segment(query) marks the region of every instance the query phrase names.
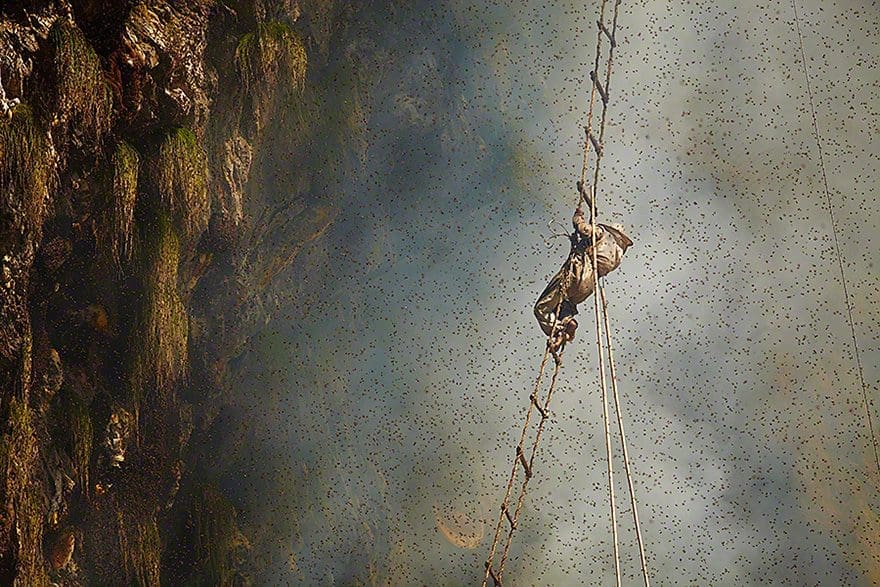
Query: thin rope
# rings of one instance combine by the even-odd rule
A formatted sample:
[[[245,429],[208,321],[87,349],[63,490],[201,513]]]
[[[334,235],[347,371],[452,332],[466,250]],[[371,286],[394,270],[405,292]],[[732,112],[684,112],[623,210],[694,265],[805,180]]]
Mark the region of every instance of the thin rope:
[[[626,475],[630,496],[633,519],[639,550],[643,576],[645,587],[650,587],[649,576],[645,551],[640,525],[634,487],[633,476],[631,471],[621,410],[611,336],[607,309],[608,305],[603,285],[600,292],[603,309],[604,323],[604,329],[606,336],[613,394],[618,427],[621,443]]]
[[[588,165],[588,157],[590,144],[589,137],[592,124],[597,87],[594,82],[591,87],[588,111],[586,131],[586,135],[584,143],[584,149],[582,169],[580,179],[582,185],[586,179],[586,172]],[[596,56],[593,71],[598,71],[602,41],[602,31],[598,30],[597,41]],[[603,0],[600,9],[599,22],[604,23],[604,16],[607,0]],[[578,207],[583,200],[583,191],[579,193],[577,205]]]
[[[619,547],[617,528],[612,458],[612,452],[609,421],[608,398],[605,371],[605,366],[601,338],[601,331],[600,312],[597,292],[599,288],[596,244],[594,240],[592,260],[594,276],[594,300],[596,324],[596,333],[599,369],[603,411],[604,432],[605,438],[610,514],[616,585],[620,587],[621,581]],[[596,235],[595,214],[593,220],[593,234]]]
[[[877,471],[880,475],[880,454],[874,428],[871,406],[867,390],[856,332],[844,266],[842,260],[832,202],[828,182],[821,139],[806,61],[804,47],[796,1],[791,0],[799,44],[804,74],[809,100],[815,137],[817,145],[828,212],[832,228],[834,247],[839,269],[851,333],[852,341],[868,424]]]
[[[621,575],[612,460],[612,451],[608,407],[608,396],[605,365],[601,337],[602,326],[600,317],[598,261],[596,235],[598,234],[597,219],[597,189],[603,150],[606,117],[614,50],[616,43],[615,37],[619,7],[621,0],[617,0],[614,5],[610,43],[605,74],[604,94],[600,89],[598,75],[599,58],[598,54],[601,48],[604,18],[600,17],[596,60],[594,69],[591,74],[592,84],[590,107],[592,112],[596,93],[600,94],[602,101],[602,111],[600,121],[599,137],[595,142],[592,133],[592,118],[586,127],[584,164],[581,175],[581,187],[586,176],[587,155],[591,143],[596,151],[596,161],[591,190],[593,195],[590,199],[592,236],[594,240],[592,248],[592,259],[594,286],[594,303],[598,362],[600,379],[606,452],[608,487],[615,578],[617,587],[621,586]],[[583,201],[585,190],[579,190],[578,206]]]

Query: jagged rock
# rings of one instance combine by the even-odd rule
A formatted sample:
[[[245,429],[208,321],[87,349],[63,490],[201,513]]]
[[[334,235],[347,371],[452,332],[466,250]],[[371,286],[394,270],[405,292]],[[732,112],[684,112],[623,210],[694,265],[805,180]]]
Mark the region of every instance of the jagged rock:
[[[48,402],[57,393],[64,381],[64,374],[60,356],[57,350],[53,348],[49,350],[48,357],[49,358],[43,378],[43,385],[44,393]]]
[[[237,133],[224,143],[223,173],[222,194],[220,201],[222,206],[221,213],[235,228],[241,223],[243,212],[243,202],[245,186],[249,177],[253,158],[253,146],[243,137]]]
[[[136,423],[133,415],[128,411],[120,406],[114,406],[111,412],[104,432],[98,464],[101,477],[99,483],[104,491],[109,489],[115,480],[116,474],[124,465],[129,447],[135,430]]]
[[[231,395],[232,361],[277,311],[278,278],[295,263],[302,250],[335,222],[340,206],[327,172],[339,163],[313,155],[329,139],[335,153],[356,138],[364,101],[348,89],[351,69],[332,69],[335,88],[311,90],[313,48],[320,46],[326,66],[336,11],[335,0],[121,0],[13,0],[0,5],[0,412],[5,418],[0,446],[8,447],[0,487],[0,584],[105,584],[158,584],[162,575],[165,517],[191,505],[206,529],[217,521],[223,526],[187,570],[195,583],[207,577],[239,580],[239,561],[250,549],[235,520],[235,508],[218,493],[206,493],[198,506],[185,499],[204,455],[187,447]],[[345,41],[333,59],[351,63],[352,44]],[[337,124],[321,120],[330,110]],[[58,531],[73,522],[76,531]]]
[[[122,33],[121,62],[131,69],[142,89],[142,100],[134,105],[135,110],[146,109],[146,119],[172,125],[192,125],[199,128],[204,124],[211,102],[208,96],[209,79],[205,72],[203,61],[209,12],[213,3],[209,0],[173,3],[160,0],[153,0],[137,3],[129,14]],[[149,96],[150,87],[154,88]]]

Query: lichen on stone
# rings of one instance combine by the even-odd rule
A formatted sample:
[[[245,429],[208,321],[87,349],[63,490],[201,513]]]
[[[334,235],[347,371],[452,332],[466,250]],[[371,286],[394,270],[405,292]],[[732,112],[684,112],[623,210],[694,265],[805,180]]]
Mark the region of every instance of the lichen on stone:
[[[175,228],[185,245],[193,244],[207,226],[210,213],[210,204],[208,192],[208,170],[206,153],[195,134],[187,128],[177,128],[169,134],[160,147],[158,161],[158,186],[162,209],[170,214]]]
[[[66,18],[60,18],[52,28],[49,35],[52,51],[55,87],[54,113],[56,121],[64,125],[76,142],[99,145],[102,137],[110,128],[113,108],[112,93],[103,71],[100,59],[76,24]]]
[[[45,134],[34,119],[30,109],[26,105],[20,104],[15,108],[9,121],[0,121],[0,187],[5,193],[0,194],[0,208],[18,226],[5,228],[13,228],[20,234],[30,234],[38,233],[48,208],[49,196],[55,178],[52,151]]]
[[[136,354],[131,384],[132,398],[137,403],[153,389],[163,394],[169,392],[174,384],[187,376],[188,316],[178,291],[178,269],[180,257],[180,242],[168,217],[160,213],[144,231],[142,282],[142,298],[139,312],[140,317],[132,347]]]

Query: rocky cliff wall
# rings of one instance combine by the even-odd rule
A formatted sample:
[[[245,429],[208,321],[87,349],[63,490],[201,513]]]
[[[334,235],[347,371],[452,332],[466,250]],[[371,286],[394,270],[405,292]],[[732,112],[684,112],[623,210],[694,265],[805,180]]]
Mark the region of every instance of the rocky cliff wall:
[[[0,417],[0,584],[241,584],[254,577],[249,535],[236,522],[236,510],[219,490],[194,474],[206,452],[193,449],[192,438],[205,434],[230,393],[230,363],[270,316],[267,304],[279,276],[296,262],[299,252],[337,219],[341,193],[330,169],[356,163],[363,93],[358,70],[358,53],[345,40],[357,21],[357,6],[331,0],[150,0],[142,1],[49,0],[5,3],[0,10],[0,76],[3,117],[0,124]],[[329,77],[338,81],[331,87],[314,82]]]

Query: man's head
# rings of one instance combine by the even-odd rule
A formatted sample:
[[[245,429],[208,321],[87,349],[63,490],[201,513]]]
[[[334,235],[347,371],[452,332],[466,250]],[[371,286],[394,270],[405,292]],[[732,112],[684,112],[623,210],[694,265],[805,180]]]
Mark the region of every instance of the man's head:
[[[625,253],[629,246],[632,246],[633,242],[625,233],[624,226],[619,223],[613,223],[610,225],[601,225],[615,240]]]

